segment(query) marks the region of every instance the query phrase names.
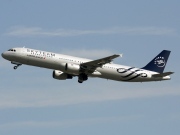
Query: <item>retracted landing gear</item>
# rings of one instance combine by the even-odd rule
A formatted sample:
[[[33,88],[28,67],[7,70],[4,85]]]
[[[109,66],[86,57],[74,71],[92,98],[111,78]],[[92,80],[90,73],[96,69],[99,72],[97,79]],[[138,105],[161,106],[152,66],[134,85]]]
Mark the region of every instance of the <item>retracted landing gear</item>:
[[[78,80],[79,83],[84,83],[82,82],[88,80],[88,76],[84,73],[83,73],[79,75]]]
[[[16,62],[12,62],[10,63],[17,65],[13,67],[15,71],[19,66],[23,65],[21,64]]]

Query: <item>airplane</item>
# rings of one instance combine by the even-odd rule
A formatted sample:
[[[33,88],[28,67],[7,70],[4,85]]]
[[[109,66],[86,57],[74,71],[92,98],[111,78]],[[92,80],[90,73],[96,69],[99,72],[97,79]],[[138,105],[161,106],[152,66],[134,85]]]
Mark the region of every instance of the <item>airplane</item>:
[[[117,58],[118,56],[122,57],[122,54],[116,54],[103,58],[95,60],[93,60],[71,56],[60,54],[49,52],[37,50],[23,47],[24,48],[15,48],[9,49],[9,50],[2,53],[2,57],[7,60],[11,61],[12,64],[15,64],[14,69],[16,69],[23,64],[33,66],[50,69],[54,70],[52,75],[54,79],[62,80],[71,79],[74,77],[78,77],[78,81],[79,83],[83,83],[84,81],[88,80],[88,77],[97,77],[106,79],[111,80],[127,82],[146,82],[157,81],[170,80],[171,78],[169,75],[173,74],[175,72],[163,72],[168,60],[171,51],[167,50],[164,50],[160,53],[151,61],[145,66],[142,68],[138,68],[121,65],[115,64],[112,63],[113,59]]]

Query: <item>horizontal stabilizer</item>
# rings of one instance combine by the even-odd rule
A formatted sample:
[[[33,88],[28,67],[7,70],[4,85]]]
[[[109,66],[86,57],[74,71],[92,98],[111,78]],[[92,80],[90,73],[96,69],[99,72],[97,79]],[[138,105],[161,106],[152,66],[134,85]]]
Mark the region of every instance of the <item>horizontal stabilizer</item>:
[[[163,77],[173,74],[175,72],[165,72],[163,73],[151,75],[154,77]]]

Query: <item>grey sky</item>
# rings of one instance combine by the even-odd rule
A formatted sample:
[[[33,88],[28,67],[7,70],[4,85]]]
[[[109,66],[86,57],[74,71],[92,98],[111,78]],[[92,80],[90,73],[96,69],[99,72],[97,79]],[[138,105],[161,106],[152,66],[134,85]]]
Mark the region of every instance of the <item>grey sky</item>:
[[[112,54],[123,53],[123,58],[117,58],[114,62],[119,64],[140,67],[145,65],[161,51],[165,49],[171,50],[172,52],[167,65],[165,71],[175,71],[170,81],[146,83],[126,83],[94,78],[91,78],[86,82],[81,85],[77,83],[77,78],[65,81],[57,81],[52,78],[52,70],[33,67],[23,65],[15,71],[11,63],[0,58],[0,119],[0,134],[13,135],[37,135],[41,134],[46,135],[52,134],[81,135],[107,135],[111,134],[116,135],[122,134],[147,135],[167,135],[171,134],[176,135],[180,135],[180,108],[179,59],[180,25],[179,8],[180,2],[177,0],[152,0],[150,1],[138,0],[121,1],[117,0],[69,0],[65,1],[61,0],[45,0],[41,1],[33,0],[29,1],[19,0],[0,1],[0,47],[1,53],[6,50],[12,47],[25,47],[83,57],[93,59],[100,58]]]

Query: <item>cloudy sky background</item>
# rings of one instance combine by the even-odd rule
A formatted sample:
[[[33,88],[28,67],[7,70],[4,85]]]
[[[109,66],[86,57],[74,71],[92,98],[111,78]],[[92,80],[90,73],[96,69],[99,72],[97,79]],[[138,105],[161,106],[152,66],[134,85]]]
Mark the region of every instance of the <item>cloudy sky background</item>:
[[[160,52],[164,49],[172,50],[172,52],[167,65],[165,71],[174,71],[171,81],[144,83],[127,83],[95,78],[91,78],[82,84],[77,83],[77,77],[72,80],[62,81],[52,79],[52,70],[33,67],[23,65],[15,71],[10,63],[2,58],[0,58],[0,134],[13,135],[37,135],[41,134],[46,135],[52,134],[81,135],[101,135],[99,134],[107,135],[111,134],[116,135],[122,134],[127,135],[131,134],[138,135],[157,135],[162,134],[167,135],[171,134],[176,135],[180,135],[180,106],[179,61],[180,23],[179,8],[180,2],[177,0],[155,0],[147,1],[139,0],[135,1],[103,0],[69,0],[65,1],[59,0],[30,1],[20,0],[2,0],[0,3],[0,49],[1,53],[6,50],[13,47],[25,47],[88,58],[95,59],[118,53],[124,53],[123,58],[117,58],[114,62],[119,64],[140,67],[145,65]]]

